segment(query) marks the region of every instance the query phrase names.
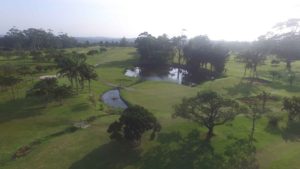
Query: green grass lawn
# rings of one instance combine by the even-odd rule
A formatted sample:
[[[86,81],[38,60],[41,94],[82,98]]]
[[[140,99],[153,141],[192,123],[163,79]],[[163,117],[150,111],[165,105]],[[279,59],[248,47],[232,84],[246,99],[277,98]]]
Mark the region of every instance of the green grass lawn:
[[[280,98],[300,95],[300,62],[293,63],[293,69],[297,74],[297,78],[292,88],[288,85],[286,77],[272,81],[269,71],[274,69],[284,71],[284,64],[282,63],[276,67],[272,67],[269,61],[258,68],[260,78],[271,81],[268,83],[255,83],[251,85],[242,80],[244,70],[242,64],[235,62],[232,56],[227,64],[226,77],[203,83],[195,87],[190,87],[167,82],[150,81],[138,82],[138,78],[130,78],[123,75],[126,68],[131,67],[135,62],[136,53],[134,48],[109,48],[107,52],[88,57],[88,62],[96,66],[96,70],[99,76],[99,81],[92,82],[92,93],[97,96],[115,86],[131,86],[121,90],[121,94],[129,103],[141,105],[153,112],[162,125],[162,130],[156,141],[148,141],[149,134],[144,135],[140,148],[133,149],[110,142],[109,137],[106,131],[108,125],[119,116],[113,115],[107,116],[106,111],[110,109],[106,107],[103,112],[93,106],[88,100],[89,91],[85,90],[78,95],[65,100],[63,106],[53,102],[45,108],[40,101],[24,98],[25,93],[32,85],[29,76],[27,82],[22,82],[18,88],[18,97],[15,101],[11,101],[9,92],[1,91],[0,98],[0,168],[7,169],[54,169],[58,168],[83,169],[94,169],[99,168],[108,169],[113,168],[117,169],[124,168],[146,168],[142,165],[148,162],[147,154],[155,147],[160,144],[164,134],[178,132],[184,136],[194,129],[199,129],[203,136],[207,130],[186,120],[178,118],[172,118],[173,105],[179,103],[182,98],[193,96],[198,92],[209,90],[216,91],[229,98],[240,98],[257,94],[264,90]],[[281,131],[271,131],[267,129],[267,117],[262,117],[258,122],[255,134],[257,150],[257,158],[262,169],[299,169],[300,143],[291,139]],[[250,120],[240,114],[234,121],[227,125],[216,127],[215,135],[212,140],[212,144],[216,152],[222,152],[225,146],[231,142],[227,137],[235,137],[242,138],[247,136],[250,130]],[[16,160],[12,160],[12,156],[17,149],[32,142],[68,128],[74,122],[98,115],[104,115],[92,122],[91,127],[44,140],[41,144],[34,146],[28,155]],[[268,106],[273,113],[287,115],[281,111],[281,101],[269,101]],[[37,63],[27,60],[6,60],[0,57],[0,64],[25,64],[34,65]],[[56,74],[55,71],[35,75],[35,82],[41,74]],[[71,50],[86,52],[90,49],[76,48]],[[159,168],[159,164],[154,163],[152,168]],[[66,79],[62,78],[60,83],[68,83]],[[279,125],[285,128],[285,120]],[[166,139],[172,142],[172,136]]]

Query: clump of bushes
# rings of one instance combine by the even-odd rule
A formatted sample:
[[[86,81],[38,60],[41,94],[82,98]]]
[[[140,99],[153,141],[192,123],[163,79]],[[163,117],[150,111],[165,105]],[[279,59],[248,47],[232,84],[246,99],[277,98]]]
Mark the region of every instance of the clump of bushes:
[[[275,115],[271,115],[267,116],[268,118],[268,126],[272,128],[278,128],[279,127],[279,123],[283,118],[281,116]]]
[[[271,64],[274,65],[278,65],[280,62],[280,60],[277,60],[273,59],[272,61],[271,59]]]
[[[91,50],[87,52],[87,55],[95,55],[99,53],[99,51],[97,50]]]
[[[102,52],[106,52],[107,50],[107,48],[103,47],[101,47],[100,50],[101,54]]]

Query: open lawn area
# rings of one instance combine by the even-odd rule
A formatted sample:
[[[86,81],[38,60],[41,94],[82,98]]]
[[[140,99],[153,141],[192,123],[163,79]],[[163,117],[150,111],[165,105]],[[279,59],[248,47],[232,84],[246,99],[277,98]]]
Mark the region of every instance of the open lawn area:
[[[89,92],[87,88],[83,90],[78,94],[64,100],[63,106],[53,101],[46,106],[38,99],[25,98],[26,91],[43,75],[56,75],[56,70],[35,74],[34,77],[26,76],[22,82],[17,86],[16,99],[12,101],[10,90],[0,90],[0,169],[119,169],[123,168],[132,169],[139,168],[143,169],[174,168],[182,169],[184,165],[178,158],[168,155],[167,151],[172,152],[171,147],[163,146],[167,143],[177,146],[176,140],[180,137],[185,138],[194,128],[200,132],[199,141],[205,137],[207,129],[185,119],[172,117],[174,110],[173,106],[179,103],[185,97],[195,96],[199,92],[209,90],[216,91],[225,97],[239,100],[243,98],[256,95],[264,91],[269,93],[276,98],[267,102],[267,107],[271,110],[268,114],[275,114],[283,117],[278,129],[268,128],[268,115],[264,115],[258,120],[255,133],[255,145],[257,149],[256,156],[261,169],[300,169],[300,124],[295,126],[291,129],[286,129],[287,113],[282,110],[282,101],[283,97],[300,96],[300,61],[292,62],[292,68],[296,75],[296,81],[290,86],[286,76],[273,80],[270,74],[271,70],[285,71],[285,64],[281,63],[276,66],[271,66],[271,59],[266,60],[264,64],[258,67],[259,78],[264,80],[251,82],[243,79],[244,71],[244,64],[236,61],[232,55],[226,64],[226,72],[224,77],[208,81],[192,87],[169,82],[157,81],[141,81],[137,78],[124,76],[125,69],[134,66],[137,56],[135,48],[127,47],[111,47],[105,52],[89,56],[87,62],[94,66],[99,77],[97,81],[91,81],[91,93],[99,100],[96,106],[89,101]],[[156,116],[163,128],[154,141],[149,141],[150,132],[144,135],[140,147],[133,149],[110,141],[109,135],[106,130],[111,123],[120,116],[112,113],[118,111],[108,107],[100,101],[100,96],[106,91],[120,86],[122,98],[132,105],[140,105],[146,108]],[[225,147],[231,143],[233,137],[240,138],[247,138],[251,129],[251,120],[241,113],[230,123],[216,127],[211,143],[216,153],[223,153]],[[10,64],[15,65],[21,65],[25,64],[31,66],[53,64],[46,62],[38,63],[29,59],[8,59],[0,57],[0,65]],[[84,129],[68,130],[75,123],[92,117],[96,118],[90,122],[90,127]],[[18,149],[29,144],[33,144],[26,156],[16,159],[12,157]],[[75,48],[67,50],[87,53],[90,49],[99,47]],[[58,83],[69,84],[68,79],[60,77]],[[169,160],[173,162],[169,165],[163,163]],[[159,151],[158,147],[164,147],[163,151]]]

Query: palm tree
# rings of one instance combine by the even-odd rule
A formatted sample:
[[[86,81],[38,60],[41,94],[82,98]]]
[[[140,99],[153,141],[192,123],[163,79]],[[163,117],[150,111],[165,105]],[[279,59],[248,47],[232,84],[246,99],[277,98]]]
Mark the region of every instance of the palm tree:
[[[74,82],[75,82],[77,94],[78,92],[79,83],[82,83],[82,81],[80,81],[85,79],[80,79],[82,76],[83,67],[88,64],[86,62],[86,58],[85,54],[81,54],[76,52],[72,52],[70,56],[65,57],[59,61],[58,62],[58,66],[60,69],[58,73],[59,74],[68,78],[70,82],[72,87],[74,86]]]
[[[86,80],[88,81],[89,92],[91,92],[91,89],[90,84],[91,80],[96,80],[98,76],[94,69],[94,66],[86,64],[82,66],[80,70],[81,80],[83,84],[85,79]]]

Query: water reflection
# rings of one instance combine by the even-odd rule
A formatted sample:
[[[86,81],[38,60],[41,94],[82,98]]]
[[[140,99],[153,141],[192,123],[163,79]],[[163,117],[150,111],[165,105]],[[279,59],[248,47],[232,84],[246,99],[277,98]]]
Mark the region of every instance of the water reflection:
[[[151,70],[143,68],[137,67],[135,67],[131,69],[127,69],[125,73],[125,76],[132,77],[137,77],[141,78],[145,80],[164,81],[172,82],[180,84],[183,84],[183,80],[187,72],[186,70],[178,68],[168,68],[153,70],[152,68]]]

